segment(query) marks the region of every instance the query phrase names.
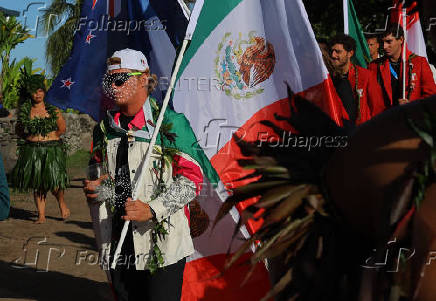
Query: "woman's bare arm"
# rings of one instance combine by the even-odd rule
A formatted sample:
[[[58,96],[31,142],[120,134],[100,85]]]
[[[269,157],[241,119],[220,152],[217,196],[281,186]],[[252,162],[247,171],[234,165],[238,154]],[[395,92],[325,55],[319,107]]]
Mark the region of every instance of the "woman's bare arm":
[[[57,124],[58,130],[56,131],[56,135],[59,137],[66,132],[66,123],[60,110],[58,109],[56,109],[57,115]]]

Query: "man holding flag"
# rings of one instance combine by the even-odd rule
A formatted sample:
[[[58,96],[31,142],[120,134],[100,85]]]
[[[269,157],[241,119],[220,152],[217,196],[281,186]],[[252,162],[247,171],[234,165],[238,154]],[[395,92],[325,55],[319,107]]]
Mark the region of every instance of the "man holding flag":
[[[377,79],[383,90],[385,102],[385,106],[389,107],[430,96],[436,93],[436,87],[431,70],[426,58],[411,52],[405,44],[404,32],[401,26],[393,24],[388,27],[383,34],[382,38],[385,55],[370,64],[369,69],[377,74]],[[405,49],[405,65],[402,59],[403,52]],[[403,73],[406,75],[404,79]]]
[[[114,100],[119,110],[108,112],[106,117],[94,131],[94,162],[104,162],[108,168],[109,175],[105,175],[94,181],[85,181],[84,190],[91,207],[96,207],[99,213],[92,218],[98,218],[102,255],[106,264],[115,265],[115,269],[109,270],[117,300],[175,300],[180,300],[182,291],[183,274],[187,256],[195,252],[190,234],[190,215],[185,206],[194,199],[200,188],[203,181],[203,170],[210,182],[217,182],[217,175],[200,147],[195,147],[196,139],[185,117],[169,109],[165,111],[163,123],[159,131],[159,137],[153,149],[152,162],[147,166],[143,162],[150,144],[150,138],[156,127],[156,120],[159,110],[155,100],[148,96],[157,84],[156,77],[150,74],[147,60],[141,52],[129,49],[117,51],[108,61],[108,70],[103,82],[103,88],[107,96]],[[131,221],[120,254],[114,254],[115,248],[121,239],[123,221]]]
[[[74,108],[90,115],[98,121],[106,115],[105,111],[111,108],[114,102],[109,99],[115,96],[107,97],[102,95],[101,80],[107,71],[106,60],[117,50],[125,48],[140,50],[145,56],[152,70],[161,78],[169,78],[176,55],[176,49],[180,49],[181,43],[185,35],[189,15],[183,8],[183,0],[119,0],[97,1],[87,0],[83,2],[81,18],[74,39],[74,47],[70,58],[54,81],[48,98],[50,103],[62,108]],[[213,300],[215,294],[218,299],[235,300],[247,299],[247,296],[261,296],[269,289],[265,268],[260,264],[261,272],[255,272],[254,281],[249,281],[242,290],[240,285],[249,267],[245,266],[235,273],[228,273],[222,277],[215,277],[221,272],[226,260],[226,254],[231,238],[223,235],[223,229],[233,231],[235,221],[229,216],[225,225],[218,225],[213,233],[209,227],[208,232],[196,238],[195,248],[196,253],[190,257],[185,267],[182,295],[182,300],[208,299]],[[112,239],[110,235],[112,227],[112,219],[104,218],[109,212],[102,204],[90,203],[97,245],[106,250]],[[125,74],[116,76],[113,81],[121,86],[128,85],[141,75],[133,75],[139,70],[131,70]],[[126,276],[115,275],[118,268],[108,277],[120,298],[127,293],[123,288],[126,281],[114,278]],[[203,189],[203,197],[208,202],[202,202],[202,208],[211,207],[214,211],[208,211],[209,218],[213,218],[221,203],[210,199],[206,189]],[[124,250],[130,244],[133,231],[132,227],[138,221],[133,221],[128,229],[125,243],[120,256],[121,260],[133,254],[131,249]],[[133,25],[125,30],[103,30],[110,24],[126,22]],[[153,92],[153,96],[159,100],[166,89],[163,79]],[[219,182],[212,172],[208,172],[205,161],[200,164],[210,183]],[[135,28],[135,24],[146,24],[153,25],[149,29],[141,27]],[[158,287],[166,281],[159,282],[153,290],[164,291]],[[190,151],[195,145],[196,139],[189,146]],[[146,274],[142,266],[138,274]],[[114,243],[111,247],[111,253],[117,245]],[[134,269],[136,261],[129,264]],[[165,297],[156,300],[170,300]],[[86,189],[96,189],[95,185]],[[174,225],[173,217],[169,224]],[[131,173],[139,174],[136,169]],[[128,291],[135,286],[129,285]],[[122,73],[112,70],[108,72]],[[110,81],[106,81],[106,89]],[[134,119],[133,124],[139,125]],[[223,194],[228,195],[223,188]],[[170,260],[164,260],[169,265]],[[146,286],[143,281],[140,286]],[[173,292],[178,293],[178,287]],[[177,126],[177,130],[184,129]],[[111,153],[117,153],[114,149]],[[116,75],[107,74],[111,77]],[[144,96],[141,101],[145,101]],[[184,153],[189,153],[187,149]]]

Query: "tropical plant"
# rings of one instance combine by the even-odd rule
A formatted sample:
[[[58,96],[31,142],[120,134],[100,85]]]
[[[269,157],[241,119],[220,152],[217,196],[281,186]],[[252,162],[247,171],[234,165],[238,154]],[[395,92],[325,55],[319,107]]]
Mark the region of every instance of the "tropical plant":
[[[287,121],[293,129],[292,134],[267,120],[259,122],[273,129],[271,136],[265,141],[246,142],[239,137],[234,137],[246,159],[238,161],[239,165],[254,172],[236,181],[252,179],[251,183],[233,189],[231,195],[221,207],[215,220],[214,226],[237,204],[253,198],[259,199],[243,210],[234,234],[235,238],[240,227],[250,219],[263,222],[261,226],[228,260],[224,268],[228,269],[255,245],[255,252],[248,261],[254,269],[257,263],[267,260],[270,274],[274,287],[261,301],[269,300],[279,294],[278,300],[310,301],[315,300],[358,300],[365,288],[362,283],[374,283],[374,287],[365,291],[374,298],[369,300],[386,300],[382,296],[396,296],[396,289],[400,288],[402,296],[416,296],[419,286],[414,284],[405,265],[405,261],[401,261],[401,271],[392,277],[392,272],[399,263],[396,257],[384,262],[385,267],[377,266],[387,253],[386,239],[395,238],[397,248],[412,247],[411,229],[420,235],[422,231],[410,226],[413,214],[422,206],[424,199],[431,200],[428,196],[430,186],[436,184],[436,115],[430,99],[420,106],[409,105],[405,110],[389,111],[377,117],[386,124],[399,120],[397,116],[406,116],[409,128],[400,130],[409,138],[411,128],[426,147],[413,148],[409,143],[411,160],[409,167],[396,169],[394,181],[387,184],[393,195],[380,197],[388,204],[382,218],[390,223],[377,223],[378,239],[373,241],[362,233],[350,213],[358,202],[369,206],[367,212],[356,212],[354,217],[360,215],[373,217],[374,207],[369,203],[381,201],[363,197],[357,202],[353,202],[360,197],[349,193],[351,188],[367,179],[366,188],[377,190],[369,177],[355,178],[344,170],[345,164],[361,159],[354,152],[368,136],[377,141],[373,122],[354,131],[348,142],[349,123],[342,121],[344,127],[339,127],[315,105],[289,92],[291,117],[274,116],[277,120]],[[384,163],[392,159],[386,157],[376,164],[373,157],[354,172],[363,174],[369,164],[377,166],[373,171],[375,177],[381,177],[380,172],[387,169]],[[344,184],[331,185],[332,176],[349,175],[355,180]],[[398,145],[391,141],[382,146],[376,143],[370,146],[373,151],[383,148],[397,150]],[[418,262],[425,262],[427,253],[417,248]],[[344,141],[348,147],[338,151],[339,145],[333,146],[333,141]],[[308,149],[311,138],[317,138],[317,147]],[[424,111],[418,116],[412,113],[417,107]],[[431,291],[434,297],[434,288],[429,286],[424,290]],[[348,191],[338,198],[338,191]],[[377,255],[370,251],[377,245]],[[374,269],[372,274],[366,273],[368,269]],[[423,228],[429,228],[428,224],[423,224]],[[348,205],[349,212],[343,210]],[[382,231],[387,236],[379,236]],[[399,141],[407,140],[400,136]],[[370,222],[364,225],[369,228]],[[403,300],[398,298],[388,300]]]
[[[11,51],[19,44],[24,42],[24,41],[29,38],[33,36],[29,34],[29,30],[27,29],[17,21],[15,17],[7,17],[0,11],[0,60],[2,64],[2,68],[0,78],[0,93],[5,96],[4,91],[5,86],[4,84],[4,80],[7,75],[7,70],[10,69],[10,59]]]
[[[43,27],[44,32],[48,35],[48,39],[46,43],[46,51],[45,51],[47,62],[51,69],[54,78],[55,77],[69,57],[73,46],[73,39],[75,32],[76,26],[80,18],[81,8],[84,1],[82,0],[69,1],[65,0],[53,0],[52,4],[45,11],[42,18],[44,26]],[[62,25],[58,26],[65,18],[66,20]]]
[[[326,144],[309,150],[305,147],[312,137],[338,137],[337,139],[347,139],[347,122],[343,121],[345,126],[341,128],[313,104],[295,95],[291,111],[291,118],[275,115],[276,120],[287,121],[299,134],[289,132],[277,126],[273,122],[266,120],[260,122],[274,131],[267,143],[258,141],[247,142],[234,135],[243,155],[251,159],[238,160],[239,165],[254,172],[236,181],[252,179],[254,181],[246,185],[233,189],[231,195],[221,207],[215,220],[214,226],[238,203],[257,197],[258,201],[245,209],[242,214],[234,233],[235,238],[239,227],[251,219],[258,221],[263,220],[261,228],[239,248],[229,260],[225,267],[229,268],[255,244],[257,248],[250,260],[254,271],[255,263],[280,256],[281,266],[280,280],[263,300],[268,300],[281,291],[289,287],[292,279],[301,277],[299,264],[304,262],[311,265],[312,258],[308,261],[301,260],[301,254],[313,254],[306,251],[300,252],[309,244],[315,249],[322,248],[322,236],[317,229],[321,223],[327,227],[334,225],[334,214],[324,196],[322,175],[325,166],[335,149]],[[301,283],[286,294],[286,300],[291,300],[296,295],[307,290],[306,283]],[[317,271],[321,275],[331,273],[333,280],[334,274],[330,269],[326,271]],[[293,98],[293,93],[289,91],[289,99]],[[286,141],[281,141],[280,137],[286,137]],[[282,142],[277,148],[277,141]]]
[[[10,65],[5,65],[5,74],[3,78],[4,87],[3,92],[3,104],[7,109],[11,109],[16,108],[19,102],[20,95],[19,94],[19,84],[22,74],[20,69],[27,70],[33,74],[41,72],[42,68],[32,69],[32,66],[36,59],[32,59],[28,57],[25,57],[18,62],[14,59]]]

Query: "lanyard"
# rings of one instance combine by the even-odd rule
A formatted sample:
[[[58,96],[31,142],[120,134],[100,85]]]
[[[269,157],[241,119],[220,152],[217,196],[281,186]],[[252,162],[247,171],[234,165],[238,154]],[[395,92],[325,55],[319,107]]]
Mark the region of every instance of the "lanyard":
[[[151,139],[154,129],[151,124],[150,124],[146,121],[151,120],[153,120],[151,108],[150,104],[150,100],[148,97],[142,108],[144,113],[145,121],[147,128],[148,131],[141,130],[133,131],[128,131],[124,129],[123,129],[118,125],[115,122],[112,116],[109,112],[107,113],[110,121],[110,125],[113,129],[116,132],[120,134],[147,139]]]
[[[398,75],[397,73],[392,66],[392,65],[393,64],[389,63],[391,73],[397,81],[398,79]]]

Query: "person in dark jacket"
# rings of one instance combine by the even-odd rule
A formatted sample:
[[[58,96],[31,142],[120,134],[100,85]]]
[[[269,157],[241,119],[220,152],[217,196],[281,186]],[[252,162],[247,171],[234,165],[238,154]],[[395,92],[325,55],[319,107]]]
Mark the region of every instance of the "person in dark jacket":
[[[8,184],[3,164],[2,158],[0,153],[0,221],[7,219],[9,215],[10,209],[10,198]]]

